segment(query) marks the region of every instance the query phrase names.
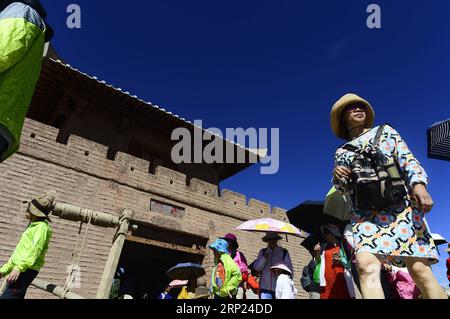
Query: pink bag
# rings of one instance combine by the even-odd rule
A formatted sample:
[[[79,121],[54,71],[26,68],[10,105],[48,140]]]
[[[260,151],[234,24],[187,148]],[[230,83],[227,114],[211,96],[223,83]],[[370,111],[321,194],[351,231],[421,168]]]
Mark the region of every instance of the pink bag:
[[[400,299],[418,299],[420,292],[412,278],[409,273],[401,270],[395,270],[393,269],[390,274],[389,278],[391,283],[393,284],[396,291]]]

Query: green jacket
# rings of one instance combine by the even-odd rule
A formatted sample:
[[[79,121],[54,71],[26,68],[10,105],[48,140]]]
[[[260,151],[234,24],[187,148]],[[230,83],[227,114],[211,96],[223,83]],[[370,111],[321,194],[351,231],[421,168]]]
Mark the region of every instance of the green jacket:
[[[320,284],[321,280],[321,269],[325,266],[322,266],[322,262],[324,259],[324,252],[326,247],[326,243],[321,245],[322,254],[320,258],[316,264],[316,267],[313,275],[313,279],[316,284]],[[343,244],[340,244],[340,248],[339,253],[340,257],[340,261],[342,265],[345,269],[351,270],[351,261],[347,256],[344,249]]]
[[[10,5],[0,12],[0,132],[9,143],[9,147],[0,157],[0,163],[13,154],[19,147],[21,134],[25,118],[29,108],[36,84],[39,78],[42,62],[45,34],[45,25],[42,19],[34,9],[22,3],[17,2]]]
[[[39,271],[44,266],[45,258],[52,235],[52,231],[51,228],[46,221],[37,222],[31,223],[23,234],[10,259],[0,270],[0,272],[5,276],[12,272],[14,268],[22,273],[29,269]]]
[[[241,272],[239,268],[230,255],[226,254],[221,254],[220,260],[224,266],[225,272],[225,281],[220,289],[219,288],[215,280],[218,263],[217,261],[212,273],[212,279],[211,283],[212,289],[213,294],[222,297],[227,297],[230,295],[228,294],[235,295],[237,292],[238,287],[242,280]]]

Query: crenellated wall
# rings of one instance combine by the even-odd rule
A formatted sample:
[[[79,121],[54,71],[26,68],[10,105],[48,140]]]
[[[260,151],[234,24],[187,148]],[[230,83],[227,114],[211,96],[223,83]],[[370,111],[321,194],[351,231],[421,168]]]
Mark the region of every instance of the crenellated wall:
[[[57,200],[92,209],[118,215],[125,207],[133,210],[138,221],[205,237],[211,241],[229,232],[237,233],[244,254],[251,263],[265,245],[261,240],[262,234],[235,231],[235,227],[248,220],[268,217],[287,220],[286,211],[255,199],[249,199],[244,195],[223,189],[219,195],[218,186],[193,178],[188,185],[186,176],[178,172],[159,166],[154,175],[149,173],[150,162],[119,152],[114,160],[107,159],[107,147],[73,135],[69,139],[67,145],[57,143],[58,130],[54,128],[26,118],[20,151],[0,166],[0,185],[2,192],[0,199],[0,263],[4,263],[11,253],[26,225],[23,215],[24,209],[21,203],[52,189],[57,191]],[[54,234],[47,258],[47,263],[39,277],[59,285],[64,284],[78,232],[78,225],[71,222],[60,220],[54,217],[52,225]],[[82,259],[82,288],[75,292],[88,297],[94,297],[108,256],[114,231],[92,227],[87,243],[87,247]],[[299,288],[299,279],[302,270],[309,260],[309,254],[299,245],[302,239],[289,237],[289,241],[282,243],[290,252],[295,267],[295,281],[303,298],[308,295]],[[152,199],[186,209],[183,218],[170,217],[150,211],[150,203]],[[204,265],[209,273],[213,265],[212,254],[209,250]],[[31,288],[28,297],[49,297],[44,293]]]

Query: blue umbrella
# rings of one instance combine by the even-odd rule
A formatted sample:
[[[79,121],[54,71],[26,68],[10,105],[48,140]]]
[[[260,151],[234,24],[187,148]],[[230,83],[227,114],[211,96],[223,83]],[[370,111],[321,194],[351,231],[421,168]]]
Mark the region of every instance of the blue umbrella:
[[[201,265],[193,263],[182,263],[173,267],[169,270],[167,272],[168,277],[172,279],[184,280],[188,280],[192,278],[198,278],[203,276],[206,274],[205,269]]]

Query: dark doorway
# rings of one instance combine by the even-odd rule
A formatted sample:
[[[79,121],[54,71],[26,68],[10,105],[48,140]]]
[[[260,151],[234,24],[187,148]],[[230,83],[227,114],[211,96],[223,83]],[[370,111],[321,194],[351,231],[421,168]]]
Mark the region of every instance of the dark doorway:
[[[157,299],[160,293],[162,293],[171,280],[166,274],[167,270],[179,263],[191,262],[202,264],[205,256],[202,249],[193,248],[192,242],[197,242],[196,247],[204,247],[208,239],[189,234],[165,230],[151,226],[139,226],[140,231],[128,236],[123,248],[117,269],[111,293],[111,298],[118,298],[125,295],[131,296],[135,299]],[[174,297],[176,298],[178,292],[174,291]]]

